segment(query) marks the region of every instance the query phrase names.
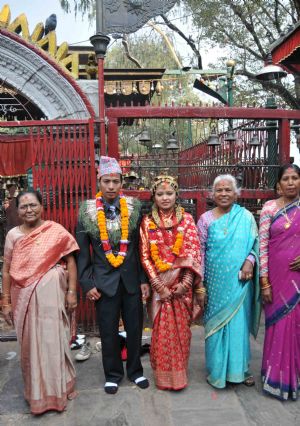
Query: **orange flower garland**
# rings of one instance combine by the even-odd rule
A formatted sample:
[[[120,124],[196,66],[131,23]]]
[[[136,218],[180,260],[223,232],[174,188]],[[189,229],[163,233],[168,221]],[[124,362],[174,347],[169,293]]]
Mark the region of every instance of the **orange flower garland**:
[[[160,272],[164,272],[172,268],[173,264],[175,260],[176,256],[178,256],[182,247],[184,238],[183,235],[183,227],[177,227],[177,233],[175,241],[173,246],[171,249],[172,254],[169,258],[167,262],[161,259],[159,254],[159,250],[155,236],[157,232],[157,228],[156,224],[151,220],[149,224],[150,244],[150,251],[151,257],[156,267]]]
[[[121,232],[120,249],[116,257],[112,252],[111,243],[110,245],[106,224],[106,220],[101,191],[95,195],[96,197],[97,221],[99,229],[100,234],[100,238],[106,257],[108,261],[112,266],[116,268],[122,265],[127,254],[129,230],[129,215],[128,208],[125,196],[122,194],[120,194],[120,205],[121,227]]]

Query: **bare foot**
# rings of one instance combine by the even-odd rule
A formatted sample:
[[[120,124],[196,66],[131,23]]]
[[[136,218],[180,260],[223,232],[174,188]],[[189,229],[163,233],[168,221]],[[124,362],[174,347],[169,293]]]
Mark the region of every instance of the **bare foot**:
[[[72,400],[76,399],[79,394],[80,393],[76,390],[67,395],[68,400]]]
[[[255,381],[253,376],[249,376],[243,383],[248,387],[254,386],[255,385]]]

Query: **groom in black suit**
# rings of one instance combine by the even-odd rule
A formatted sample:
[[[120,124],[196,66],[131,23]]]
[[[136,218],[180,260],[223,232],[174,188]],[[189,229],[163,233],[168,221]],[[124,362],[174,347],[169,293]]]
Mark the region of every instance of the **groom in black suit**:
[[[122,171],[116,159],[108,157],[101,157],[98,176],[100,191],[95,200],[88,200],[81,205],[76,235],[80,250],[77,263],[79,280],[81,286],[89,299],[95,301],[102,346],[102,358],[106,381],[104,389],[107,393],[115,394],[124,375],[123,365],[121,357],[119,335],[119,321],[121,315],[127,335],[127,362],[126,366],[128,378],[142,389],[149,387],[149,382],[143,375],[143,370],[140,359],[140,352],[143,320],[142,297],[146,299],[149,295],[149,286],[144,272],[140,264],[138,244],[139,237],[140,207],[139,201],[131,197],[124,197],[121,192],[122,182]],[[128,240],[122,240],[120,234],[128,229]],[[127,209],[129,220],[123,219]],[[108,241],[104,237],[106,232],[108,236]]]

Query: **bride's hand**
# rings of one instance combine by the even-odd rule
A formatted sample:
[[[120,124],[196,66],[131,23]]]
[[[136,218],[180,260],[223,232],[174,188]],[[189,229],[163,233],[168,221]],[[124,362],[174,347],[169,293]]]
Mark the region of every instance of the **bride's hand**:
[[[164,287],[159,293],[160,299],[163,303],[165,301],[169,301],[171,299],[172,295],[172,294],[169,289],[165,286]]]
[[[186,292],[187,291],[181,283],[176,284],[173,288],[174,290],[173,292],[173,296],[178,297],[179,297],[183,296]]]

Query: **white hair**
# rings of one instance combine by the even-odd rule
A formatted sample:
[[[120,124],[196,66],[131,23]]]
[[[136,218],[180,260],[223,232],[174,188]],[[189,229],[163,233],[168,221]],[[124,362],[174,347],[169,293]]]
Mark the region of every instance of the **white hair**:
[[[224,174],[216,177],[213,183],[212,190],[212,194],[216,193],[215,192],[215,189],[218,183],[222,182],[220,181],[225,181],[230,182],[235,193],[238,197],[240,194],[240,190],[237,185],[237,181],[235,177],[233,175],[229,174]]]

